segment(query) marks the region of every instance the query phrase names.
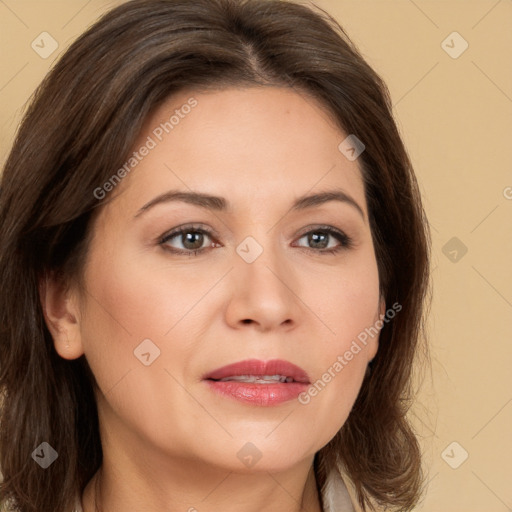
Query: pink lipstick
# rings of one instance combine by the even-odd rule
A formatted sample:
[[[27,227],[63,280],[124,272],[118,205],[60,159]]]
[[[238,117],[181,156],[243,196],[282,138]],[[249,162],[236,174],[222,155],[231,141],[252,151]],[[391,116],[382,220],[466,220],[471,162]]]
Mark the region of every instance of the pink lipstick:
[[[242,361],[219,368],[205,375],[203,379],[212,390],[220,394],[252,405],[267,406],[274,406],[294,399],[310,385],[309,377],[303,369],[287,361],[275,359],[267,361],[252,359]]]

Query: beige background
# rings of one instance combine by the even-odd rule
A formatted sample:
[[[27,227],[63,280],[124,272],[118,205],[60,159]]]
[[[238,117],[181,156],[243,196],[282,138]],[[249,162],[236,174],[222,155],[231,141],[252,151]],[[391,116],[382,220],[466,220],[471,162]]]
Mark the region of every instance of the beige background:
[[[429,326],[433,360],[432,376],[425,381],[412,416],[422,438],[429,483],[424,501],[417,511],[442,512],[503,512],[512,510],[512,389],[511,382],[512,352],[512,222],[512,0],[451,1],[401,0],[319,0],[315,3],[335,15],[373,67],[384,77],[391,91],[396,118],[416,168],[433,234],[433,278],[434,300]],[[57,56],[108,7],[120,3],[97,0],[50,1],[0,0],[0,166],[4,162],[25,104]],[[42,59],[30,46],[43,30],[50,33],[60,46],[48,59]],[[456,58],[451,58],[463,49],[466,40],[468,48]],[[469,456],[461,465],[465,451]]]

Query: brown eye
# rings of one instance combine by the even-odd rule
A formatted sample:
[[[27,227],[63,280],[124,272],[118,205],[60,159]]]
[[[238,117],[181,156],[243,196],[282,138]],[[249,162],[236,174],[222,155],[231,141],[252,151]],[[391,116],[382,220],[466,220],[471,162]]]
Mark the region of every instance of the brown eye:
[[[199,253],[208,247],[213,245],[211,234],[206,230],[195,228],[185,227],[173,231],[163,236],[159,243],[167,249],[180,254],[189,254],[194,255]]]
[[[328,246],[330,234],[323,232],[313,232],[306,235],[308,244],[312,244],[312,248],[324,249]]]
[[[342,232],[329,227],[319,228],[308,232],[301,236],[299,240],[306,239],[306,246],[302,245],[298,245],[301,247],[305,247],[309,249],[317,250],[317,252],[321,252],[334,253],[345,248],[351,247],[352,240]],[[338,244],[334,243],[337,239]]]

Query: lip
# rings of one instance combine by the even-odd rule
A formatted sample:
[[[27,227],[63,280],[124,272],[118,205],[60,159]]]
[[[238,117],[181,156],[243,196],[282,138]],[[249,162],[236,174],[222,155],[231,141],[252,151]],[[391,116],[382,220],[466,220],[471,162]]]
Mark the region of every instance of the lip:
[[[213,391],[222,395],[248,404],[262,406],[274,406],[294,399],[310,385],[310,379],[306,372],[301,368],[287,361],[276,359],[265,361],[251,359],[231,364],[217,369],[204,376],[203,380]],[[218,381],[220,379],[243,375],[254,375],[258,376],[269,375],[281,375],[293,378],[293,382],[267,384],[257,383],[248,383],[233,381]]]
[[[234,376],[249,375],[282,375],[293,378],[297,382],[309,384],[310,380],[305,370],[294,364],[284,360],[276,359],[265,361],[254,359],[250,359],[231,364],[217,369],[204,376],[203,379],[220,379]]]

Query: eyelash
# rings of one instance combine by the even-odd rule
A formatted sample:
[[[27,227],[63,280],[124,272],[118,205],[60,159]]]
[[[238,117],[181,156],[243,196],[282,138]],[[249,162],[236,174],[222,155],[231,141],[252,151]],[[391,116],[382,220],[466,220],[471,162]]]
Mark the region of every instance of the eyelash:
[[[300,246],[299,248],[318,253],[321,255],[333,255],[345,249],[349,249],[353,247],[353,240],[344,233],[330,226],[319,226],[311,230],[302,233],[299,238],[300,239],[309,234],[320,232],[331,236],[338,240],[341,244],[334,248],[318,250],[313,248]],[[187,233],[198,233],[206,235],[214,241],[214,233],[202,228],[193,226],[184,226],[163,235],[158,242],[166,250],[179,255],[196,256],[204,252],[206,249],[211,248],[211,245],[203,248],[192,250],[181,250],[174,248],[170,248],[166,245],[168,241],[179,235],[183,235]]]

